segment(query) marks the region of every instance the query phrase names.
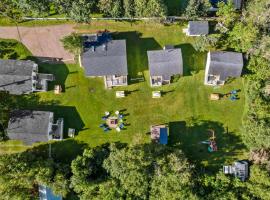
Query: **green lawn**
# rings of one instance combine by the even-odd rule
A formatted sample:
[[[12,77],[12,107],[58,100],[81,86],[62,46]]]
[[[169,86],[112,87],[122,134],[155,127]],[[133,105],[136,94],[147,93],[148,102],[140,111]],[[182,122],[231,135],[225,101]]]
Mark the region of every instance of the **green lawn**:
[[[244,156],[245,149],[242,145],[239,131],[245,102],[243,87],[243,79],[239,78],[224,86],[219,88],[208,87],[203,85],[204,69],[206,53],[198,53],[192,48],[193,38],[187,38],[182,32],[183,27],[178,25],[168,26],[146,23],[142,23],[96,22],[88,26],[78,26],[80,32],[92,32],[106,29],[116,31],[113,37],[127,39],[128,62],[130,79],[129,86],[105,91],[102,78],[86,78],[82,68],[75,64],[47,65],[40,65],[41,71],[56,74],[56,82],[52,84],[61,84],[66,92],[56,96],[52,91],[44,93],[38,93],[36,104],[32,103],[25,107],[54,111],[58,117],[65,117],[65,128],[76,128],[78,134],[73,142],[69,139],[66,144],[60,147],[63,153],[75,151],[82,144],[95,146],[110,142],[119,142],[135,144],[150,142],[149,129],[151,124],[167,123],[170,129],[169,144],[183,149],[189,159],[205,166],[218,167],[226,161],[230,161]],[[149,77],[146,50],[160,49],[166,44],[173,44],[182,49],[185,75],[178,82],[171,85],[153,89],[149,87]],[[123,110],[126,115],[126,130],[119,133],[113,130],[105,134],[98,126],[103,122],[101,118],[105,111],[115,112],[117,110]],[[213,92],[228,93],[233,89],[240,89],[240,99],[235,102],[226,99],[219,101],[211,101],[207,98]],[[207,153],[207,147],[199,142],[209,139],[208,129],[215,129],[219,151],[214,153]],[[128,97],[121,99],[115,99],[115,91],[122,89],[128,91]],[[151,99],[151,92],[158,89],[162,91],[164,95],[161,99]],[[145,78],[143,82],[134,81],[133,78]],[[80,144],[76,146],[75,141]]]

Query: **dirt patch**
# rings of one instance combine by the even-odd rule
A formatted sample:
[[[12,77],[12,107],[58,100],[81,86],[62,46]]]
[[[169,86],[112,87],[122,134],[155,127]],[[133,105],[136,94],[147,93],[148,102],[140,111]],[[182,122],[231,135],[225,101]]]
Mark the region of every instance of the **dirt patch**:
[[[0,38],[9,39],[15,39],[22,42],[32,53],[33,55],[37,57],[54,58],[59,59],[65,62],[73,62],[73,55],[66,51],[61,44],[60,39],[74,31],[73,25],[60,25],[40,27],[0,27]]]

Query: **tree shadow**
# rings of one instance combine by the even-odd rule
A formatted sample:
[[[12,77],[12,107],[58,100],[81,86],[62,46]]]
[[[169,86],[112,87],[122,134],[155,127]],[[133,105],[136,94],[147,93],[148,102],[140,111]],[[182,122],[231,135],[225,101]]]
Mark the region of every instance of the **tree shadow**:
[[[198,168],[200,166],[208,168],[208,167],[214,170],[219,170],[226,160],[231,159],[238,156],[240,152],[246,148],[242,143],[240,137],[229,131],[227,127],[226,131],[222,123],[212,121],[191,119],[191,120],[187,122],[183,121],[170,122],[169,125],[170,130],[169,143],[170,145],[178,147],[182,149],[190,161],[197,163]],[[214,152],[208,152],[208,144],[202,144],[202,140],[203,141],[209,140],[210,137],[209,130],[214,130],[218,149],[218,151]]]
[[[199,52],[195,50],[193,46],[189,43],[185,43],[185,44],[176,45],[175,48],[181,48],[183,61],[183,72],[184,76],[187,76],[192,74],[192,72],[198,73],[200,70],[204,70],[205,66],[206,54],[205,52]]]
[[[144,72],[144,71],[148,71],[148,64],[147,51],[150,50],[156,50],[161,49],[161,47],[154,38],[144,38],[142,37],[142,33],[135,31],[132,31],[128,32],[114,32],[113,34],[113,38],[116,39],[126,39],[127,43],[127,57],[128,67],[129,79],[129,83],[132,84],[140,82],[145,81]]]

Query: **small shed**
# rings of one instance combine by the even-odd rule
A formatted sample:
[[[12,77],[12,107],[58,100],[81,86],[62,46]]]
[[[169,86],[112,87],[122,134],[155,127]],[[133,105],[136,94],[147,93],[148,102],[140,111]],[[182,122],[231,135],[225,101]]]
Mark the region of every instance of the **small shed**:
[[[189,36],[200,36],[209,34],[209,26],[208,21],[189,21],[187,30],[186,31],[186,35]]]
[[[216,93],[212,93],[211,95],[210,93],[210,100],[215,100],[213,101],[217,100],[220,100],[220,94]]]
[[[244,181],[248,178],[249,174],[248,171],[249,173],[249,166],[247,161],[235,161],[233,165],[229,166],[223,166],[223,170],[224,174],[231,174],[238,178],[242,181]]]
[[[168,127],[165,125],[154,125],[150,127],[151,137],[151,138],[153,142],[165,145],[168,143]]]

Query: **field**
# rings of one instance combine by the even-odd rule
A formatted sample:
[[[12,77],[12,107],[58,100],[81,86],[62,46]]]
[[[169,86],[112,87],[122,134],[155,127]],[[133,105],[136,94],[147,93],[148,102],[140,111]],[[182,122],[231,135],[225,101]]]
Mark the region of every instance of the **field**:
[[[78,32],[93,32],[106,29],[114,32],[113,37],[127,40],[127,44],[129,75],[129,86],[110,90],[104,90],[103,78],[86,78],[82,69],[76,64],[62,64],[56,65],[40,64],[41,72],[48,72],[56,75],[56,81],[50,85],[52,90],[54,84],[61,84],[65,90],[62,94],[56,95],[51,91],[34,95],[35,103],[25,104],[26,108],[54,111],[58,117],[65,117],[65,133],[70,128],[75,128],[77,132],[76,140],[69,139],[55,145],[53,152],[59,156],[62,152],[65,156],[75,153],[83,145],[95,146],[110,142],[118,142],[136,144],[150,142],[149,125],[167,123],[170,129],[169,144],[183,149],[189,159],[196,163],[216,169],[220,167],[222,163],[243,157],[246,148],[241,143],[240,130],[245,101],[243,87],[244,82],[241,78],[234,80],[222,87],[208,87],[203,85],[204,72],[206,53],[196,52],[192,46],[194,39],[186,37],[182,32],[183,25],[166,26],[148,23],[102,22],[92,22],[91,25],[78,26]],[[180,78],[178,82],[159,88],[150,88],[149,83],[149,77],[146,50],[160,49],[166,44],[172,44],[182,49],[184,64],[184,76]],[[99,126],[102,122],[102,117],[105,111],[114,112],[121,109],[125,115],[126,130],[119,133],[113,130],[105,134]],[[227,99],[216,101],[209,101],[209,95],[214,92],[227,93],[233,89],[241,90],[238,101],[233,102]],[[216,134],[219,151],[214,153],[207,152],[207,147],[200,142],[209,139],[208,129],[213,129]],[[124,89],[128,94],[126,98],[120,99],[115,99],[115,91]],[[151,99],[152,90],[161,90],[164,96],[160,99]],[[0,153],[12,152],[12,144],[7,147],[3,143],[0,147]],[[141,78],[145,81],[137,81]]]

